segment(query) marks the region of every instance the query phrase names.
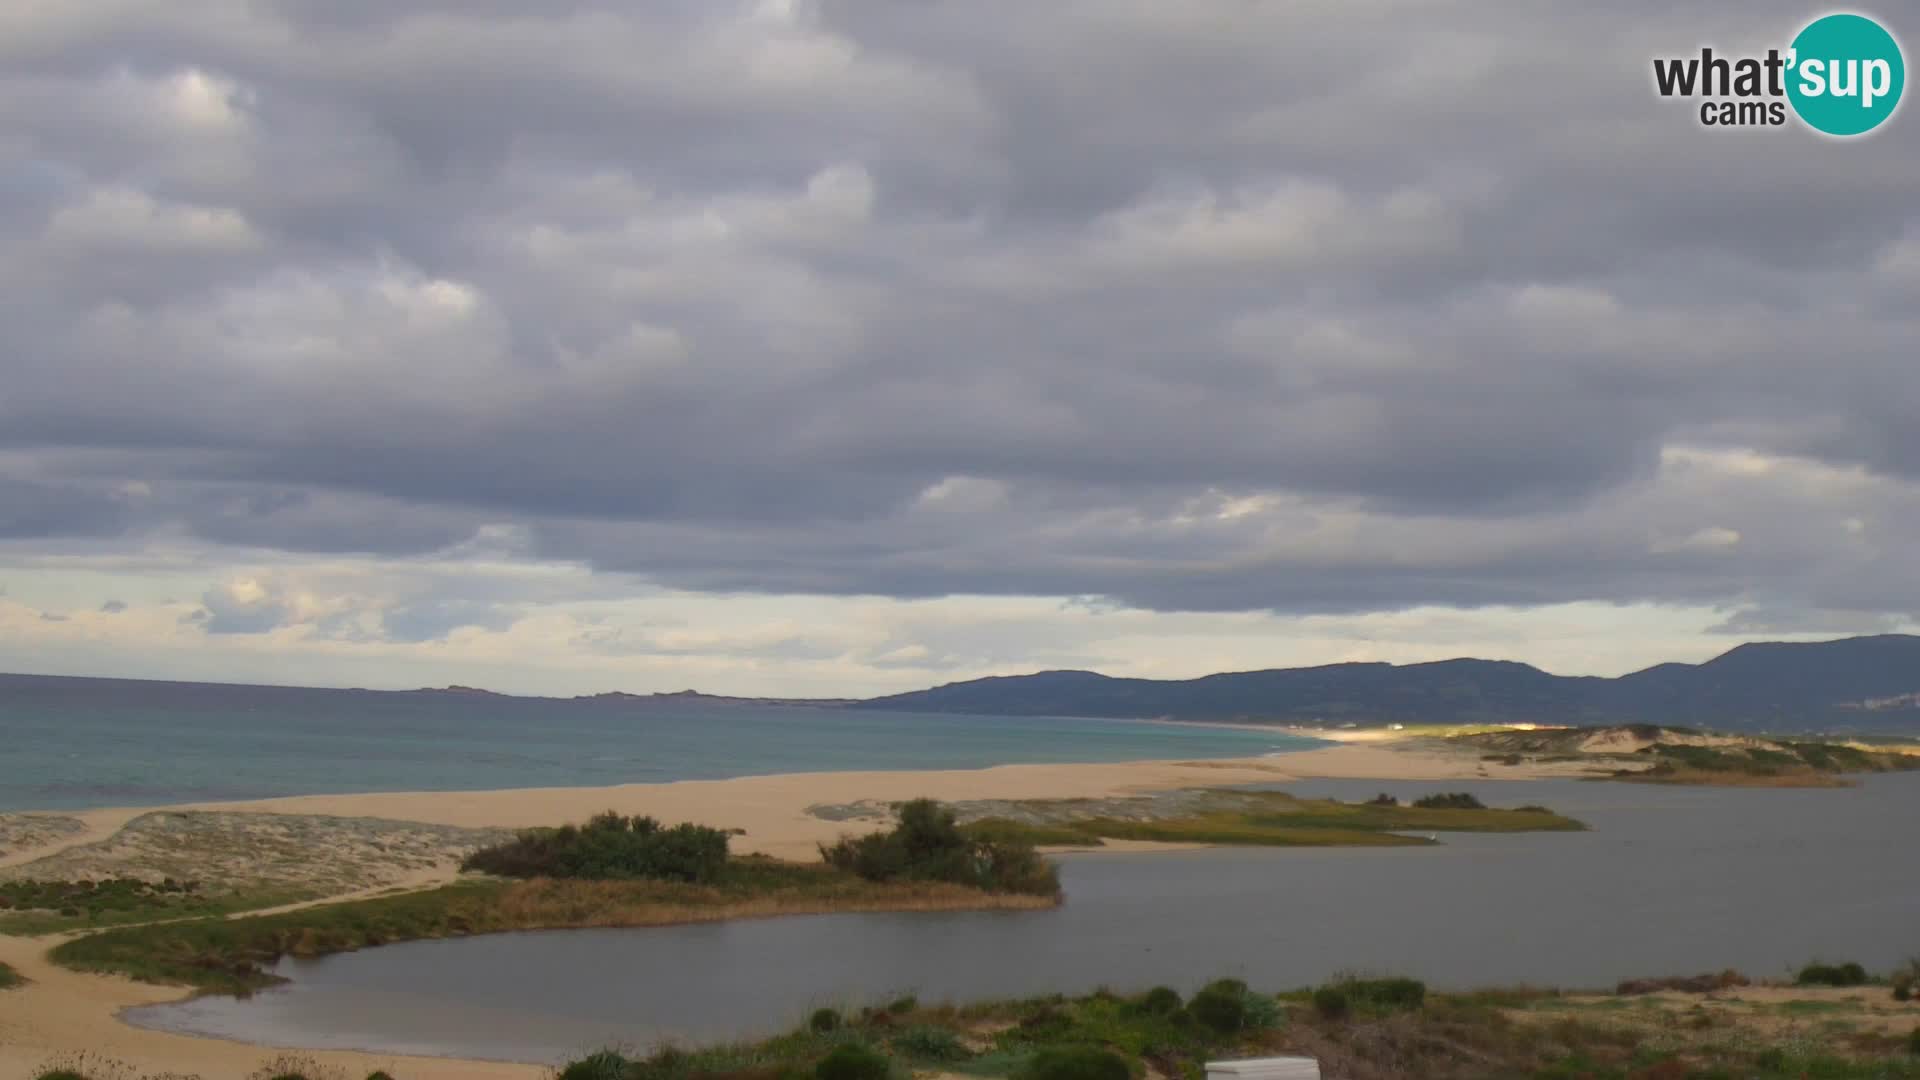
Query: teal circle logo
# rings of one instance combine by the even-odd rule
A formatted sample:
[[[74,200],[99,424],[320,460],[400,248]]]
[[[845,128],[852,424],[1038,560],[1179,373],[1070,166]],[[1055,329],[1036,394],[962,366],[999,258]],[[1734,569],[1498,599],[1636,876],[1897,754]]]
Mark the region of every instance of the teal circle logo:
[[[1791,44],[1787,93],[1795,113],[1809,126],[1828,135],[1845,137],[1863,134],[1879,126],[1893,114],[1901,99],[1905,78],[1903,53],[1892,34],[1871,18],[1843,12],[1818,18],[1800,31]]]

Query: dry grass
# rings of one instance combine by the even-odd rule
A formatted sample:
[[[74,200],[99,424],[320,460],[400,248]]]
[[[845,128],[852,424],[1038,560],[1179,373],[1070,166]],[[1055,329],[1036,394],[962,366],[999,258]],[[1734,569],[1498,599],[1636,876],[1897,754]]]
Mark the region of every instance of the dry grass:
[[[74,846],[0,871],[0,880],[69,881],[119,879],[197,881],[207,893],[272,897],[275,901],[335,895],[398,884],[426,870],[451,865],[470,850],[511,835],[503,830],[468,829],[373,818],[202,811],[157,811],[138,816],[107,840]]]
[[[988,893],[958,885],[930,882],[862,883],[845,889],[794,888],[751,897],[729,896],[725,890],[640,883],[545,879],[511,884],[494,904],[499,917],[520,928],[561,926],[575,928],[649,927],[810,914],[874,912],[984,910],[1041,910],[1058,906],[1054,898],[1016,894]]]
[[[0,813],[0,857],[47,846],[85,831],[86,826],[80,819],[63,815],[32,813]]]

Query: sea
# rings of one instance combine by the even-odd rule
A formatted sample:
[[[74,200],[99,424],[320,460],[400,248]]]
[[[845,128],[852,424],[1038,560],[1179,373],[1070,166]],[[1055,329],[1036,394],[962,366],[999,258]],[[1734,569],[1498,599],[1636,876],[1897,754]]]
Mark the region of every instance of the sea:
[[[973,768],[1002,764],[1242,757],[1307,749],[1322,743],[1282,732],[1135,720],[938,715],[821,707],[687,702],[683,699],[552,699],[441,692],[395,692],[0,675],[0,811],[148,806],[314,794],[610,785],[796,772]]]

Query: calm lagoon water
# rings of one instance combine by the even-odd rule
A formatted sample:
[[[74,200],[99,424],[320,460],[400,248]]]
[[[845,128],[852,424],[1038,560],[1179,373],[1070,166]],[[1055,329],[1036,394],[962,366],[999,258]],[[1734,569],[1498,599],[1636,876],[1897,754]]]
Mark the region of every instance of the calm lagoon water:
[[[1120,720],[931,715],[819,708],[582,702],[568,700],[0,676],[0,811],[155,805],[324,793],[500,789],[521,787],[590,786],[809,771],[970,768],[1009,763],[1089,762],[1256,755],[1321,745],[1314,740],[1258,731]]]
[[[1408,973],[1448,987],[1511,985],[1609,986],[1620,978],[1734,968],[1773,977],[1812,958],[1853,959],[1881,967],[1920,951],[1920,861],[1913,854],[1920,774],[1869,778],[1861,788],[1828,790],[1693,789],[1577,782],[1447,784],[1326,781],[1288,785],[1288,791],[1356,800],[1383,789],[1402,796],[1467,788],[1495,806],[1539,801],[1589,822],[1587,834],[1448,835],[1440,848],[1384,850],[1211,850],[1181,853],[1073,855],[1062,860],[1068,903],[1053,912],[821,916],[644,930],[526,933],[391,946],[281,967],[295,982],[244,1001],[217,997],[130,1012],[129,1020],[147,1026],[289,1046],[338,1047],[549,1062],[598,1045],[759,1035],[796,1025],[816,1005],[876,1002],[906,990],[933,1001],[1171,983],[1189,989],[1212,977],[1235,974],[1265,989],[1306,985],[1345,970]]]

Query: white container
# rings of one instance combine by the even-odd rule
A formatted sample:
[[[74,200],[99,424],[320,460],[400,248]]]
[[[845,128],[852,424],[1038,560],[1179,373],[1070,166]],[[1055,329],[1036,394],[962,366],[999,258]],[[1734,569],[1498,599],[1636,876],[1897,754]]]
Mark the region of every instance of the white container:
[[[1208,1062],[1205,1067],[1207,1080],[1320,1080],[1322,1076],[1318,1062],[1312,1058],[1294,1056]]]

